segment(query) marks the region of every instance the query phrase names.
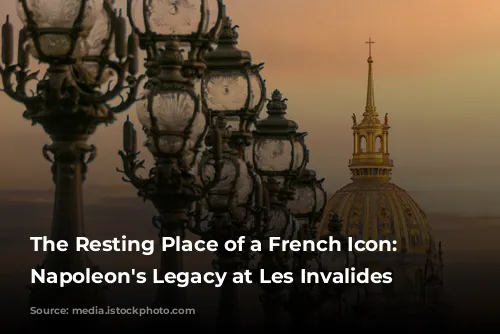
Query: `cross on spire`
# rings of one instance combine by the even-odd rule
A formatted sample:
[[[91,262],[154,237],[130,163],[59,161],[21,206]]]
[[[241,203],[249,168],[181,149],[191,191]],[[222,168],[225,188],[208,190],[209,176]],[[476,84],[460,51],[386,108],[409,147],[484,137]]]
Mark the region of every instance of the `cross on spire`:
[[[372,44],[376,43],[373,41],[372,40],[370,36],[369,39],[369,40],[364,43],[369,44],[369,57],[371,57]]]

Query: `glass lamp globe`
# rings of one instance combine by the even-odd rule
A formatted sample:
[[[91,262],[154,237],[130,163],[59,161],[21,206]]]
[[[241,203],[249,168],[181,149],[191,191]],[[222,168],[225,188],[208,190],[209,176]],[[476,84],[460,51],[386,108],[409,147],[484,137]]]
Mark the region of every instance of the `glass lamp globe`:
[[[79,57],[87,54],[89,47],[85,40],[99,16],[103,7],[103,3],[109,0],[17,0],[17,12],[19,17],[32,39],[28,41],[27,47],[35,58],[42,60],[46,58],[69,57]],[[76,26],[80,27],[76,41],[72,35]]]
[[[207,195],[206,202],[211,212],[218,213],[230,211],[233,216],[240,215],[239,208],[247,204],[253,192],[253,182],[245,162],[241,159],[234,159],[227,157],[222,157],[223,164],[220,181],[215,184],[210,190]],[[203,177],[206,183],[213,181],[215,176],[214,160],[212,159],[206,164],[202,164],[203,173]]]
[[[141,47],[149,52],[155,52],[164,45],[165,41],[174,36],[180,39],[181,46],[185,51],[186,60],[190,62],[203,62],[204,53],[209,50],[216,41],[221,32],[222,20],[224,13],[224,5],[222,0],[127,0],[128,15],[132,26],[141,41]]]
[[[199,161],[200,154],[207,129],[206,115],[204,112],[201,100],[193,87],[188,84],[180,72],[183,63],[178,40],[172,39],[166,43],[166,52],[162,53],[165,58],[161,60],[165,66],[171,67],[172,71],[167,73],[169,78],[168,84],[160,80],[161,83],[149,82],[145,99],[136,103],[137,116],[142,125],[147,137],[145,145],[152,153],[157,158],[161,157],[177,159],[182,164],[182,169],[194,172],[193,169]]]
[[[278,237],[282,240],[295,240],[296,236],[297,223],[285,207],[272,207],[268,214],[268,225],[269,230],[266,234],[266,238],[262,243],[262,247],[263,251],[270,251],[270,237]],[[284,250],[280,248],[273,248],[273,256],[283,265],[291,265],[293,259],[292,252],[288,249]]]
[[[253,165],[260,175],[267,176],[292,176],[300,173],[307,163],[308,157],[308,152],[303,139],[306,134],[297,132],[298,126],[294,121],[289,120],[284,117],[287,108],[286,101],[278,90],[275,90],[272,95],[272,99],[268,102],[268,118],[258,121],[255,126],[253,149]]]
[[[248,220],[254,193],[254,177],[243,158],[239,155],[238,151],[230,146],[231,137],[233,132],[231,126],[227,126],[227,120],[223,117],[216,117],[216,125],[221,138],[221,146],[220,151],[222,155],[219,162],[221,167],[220,176],[216,180],[216,159],[214,155],[219,149],[219,144],[210,146],[200,163],[200,178],[205,186],[211,186],[206,198],[207,209],[215,214],[229,213],[232,219],[245,224],[251,223]]]
[[[288,202],[288,206],[293,216],[302,221],[309,223],[314,223],[316,218],[321,216],[325,206],[327,194],[322,185],[323,180],[316,180],[316,174],[313,170],[305,169],[292,183],[292,187],[295,191],[294,199]]]
[[[265,228],[267,229],[266,238],[273,237],[279,237],[283,240],[292,240],[296,237],[297,231],[297,223],[290,213],[286,206],[282,206],[281,202],[276,201],[278,192],[282,187],[283,180],[279,180],[276,178],[269,178],[266,182],[266,189],[268,196],[268,203],[269,207],[266,219],[264,220],[266,224]],[[263,244],[263,249],[268,249],[269,245],[266,240]],[[286,253],[279,253],[283,255]]]
[[[106,47],[113,45],[111,40],[110,40],[112,32],[112,25],[110,13],[103,7],[99,13],[95,23],[90,30],[86,41],[87,49],[86,56],[91,57],[99,57],[103,52]],[[75,64],[74,68],[78,74],[78,78],[84,82],[89,83],[105,82],[113,72],[109,70],[101,76],[101,66],[99,63],[90,61],[86,61]],[[108,54],[110,54],[112,50],[107,50]]]
[[[204,114],[202,113],[200,103],[193,95],[188,92],[178,91],[172,91],[168,92],[161,92],[157,94],[152,94],[144,101],[137,103],[137,115],[147,135],[146,146],[155,156],[183,156],[183,160],[187,166],[192,166],[196,161],[196,157],[199,146],[204,136],[206,128],[206,119]]]

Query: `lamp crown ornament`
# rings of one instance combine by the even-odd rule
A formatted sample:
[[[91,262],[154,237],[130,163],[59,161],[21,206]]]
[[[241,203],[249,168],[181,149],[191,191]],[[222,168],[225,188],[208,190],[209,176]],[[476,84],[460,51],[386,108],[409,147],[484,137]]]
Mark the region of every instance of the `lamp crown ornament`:
[[[222,31],[217,43],[217,48],[206,54],[205,59],[210,70],[222,70],[226,71],[230,68],[241,68],[243,66],[250,66],[258,71],[259,71],[263,68],[263,64],[251,65],[252,59],[250,52],[241,50],[237,47],[239,35],[238,31],[239,25],[233,25],[232,21],[227,15],[222,20]]]
[[[189,84],[193,85],[193,82],[184,76],[183,70],[184,60],[183,53],[185,52],[181,48],[180,39],[173,37],[165,42],[164,46],[156,51],[156,57],[151,61],[147,62],[146,66],[148,70],[148,76],[151,78],[149,84],[168,83],[176,83]]]
[[[268,108],[268,114],[271,115],[284,115],[286,114],[287,106],[286,101],[287,103],[288,99],[283,97],[282,93],[277,89],[273,91],[271,99],[268,99],[267,110]]]
[[[238,42],[239,35],[238,30],[239,26],[237,25],[233,25],[232,22],[231,18],[229,16],[225,16],[223,20],[222,31],[218,41],[218,45],[236,45]]]
[[[343,225],[342,223],[343,221],[337,213],[333,213],[335,214],[331,215],[329,226],[329,232],[332,233],[340,233],[342,230]]]
[[[298,126],[296,122],[285,117],[287,108],[288,108],[286,103],[288,99],[283,97],[282,93],[276,89],[272,94],[271,99],[268,99],[267,110],[268,118],[258,121],[255,126],[258,132],[263,134],[272,133],[279,136],[280,135],[297,134]]]

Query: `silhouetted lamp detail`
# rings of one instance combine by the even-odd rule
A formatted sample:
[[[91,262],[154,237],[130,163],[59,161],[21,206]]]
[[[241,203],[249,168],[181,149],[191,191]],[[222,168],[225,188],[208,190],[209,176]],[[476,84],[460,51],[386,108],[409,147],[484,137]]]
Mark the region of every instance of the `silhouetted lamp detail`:
[[[211,131],[218,131],[211,136],[216,138],[220,136],[222,139],[222,146],[211,145],[202,159],[200,163],[200,178],[205,186],[212,184],[205,199],[206,204],[206,208],[216,216],[227,215],[230,221],[246,223],[250,208],[248,204],[253,203],[254,183],[258,181],[257,177],[247,165],[237,150],[231,148],[230,143],[233,129],[229,126],[223,116],[215,118],[215,127]],[[219,162],[221,171],[219,180],[216,177],[217,159],[220,155]]]
[[[315,240],[317,231],[317,225],[321,218],[326,204],[327,194],[322,185],[325,179],[316,179],[316,171],[309,169],[304,169],[302,173],[291,180],[291,187],[294,191],[294,198],[288,201],[288,207],[291,214],[297,223],[297,239],[302,240]],[[307,268],[311,266],[311,261],[317,258],[319,254],[315,252],[307,252],[294,252],[294,262],[293,266],[299,273],[301,268]]]
[[[217,129],[222,135],[221,170],[219,179],[216,179],[216,169],[215,165],[216,147],[210,147],[200,163],[200,177],[205,184],[213,183],[205,198],[197,204],[188,227],[191,232],[207,240],[216,240],[220,246],[213,264],[218,271],[229,273],[229,275],[246,267],[248,252],[226,251],[222,246],[229,240],[236,240],[241,236],[250,237],[254,235],[259,227],[259,214],[262,207],[262,184],[260,178],[245,162],[242,155],[237,150],[230,147],[229,143],[231,139],[232,129],[223,117],[217,117],[216,121]],[[237,286],[230,280],[226,280],[220,290],[218,325],[225,329],[232,325],[239,325],[238,300]]]
[[[440,302],[433,297],[439,297],[444,284],[444,283],[440,276],[435,273],[435,270],[442,269],[443,264],[442,257],[443,252],[442,249],[442,243],[443,242],[439,241],[438,245],[438,249],[437,253],[431,246],[427,253],[427,257],[424,269],[422,285],[420,288],[421,297],[420,295],[421,300],[424,305],[428,303],[428,297],[431,297],[431,303],[435,303]]]
[[[265,101],[265,85],[259,73],[264,64],[252,65],[250,52],[240,50],[236,47],[238,35],[229,18],[225,16],[223,20],[223,26],[217,49],[206,54],[207,71],[202,80],[202,94],[209,113],[213,118],[218,130],[222,133],[222,166],[221,177],[209,191],[205,199],[197,204],[189,229],[195,234],[207,239],[216,239],[221,246],[228,240],[235,240],[242,236],[250,237],[260,233],[262,215],[263,199],[262,180],[245,160],[245,150],[251,143],[252,134],[250,127],[258,116]],[[223,328],[239,326],[238,299],[237,286],[228,279],[220,289],[218,324]],[[221,249],[216,253],[214,264],[219,271],[230,273],[244,268],[248,259],[248,252],[227,252]],[[206,184],[214,179],[215,148],[209,139],[207,149],[200,165],[200,177]]]
[[[281,94],[277,89],[272,93],[272,98],[268,103],[268,118],[260,120],[255,124],[256,130],[252,132],[254,137],[253,150],[253,164],[259,174],[263,176],[278,177],[284,177],[288,179],[299,174],[308,162],[308,152],[303,139],[308,134],[297,132],[298,126],[294,121],[288,120],[285,116],[287,107],[286,103],[287,99],[283,99]]]
[[[292,222],[292,216],[287,206],[289,201],[293,200],[295,192],[291,185],[291,181],[300,176],[308,161],[308,151],[304,141],[305,133],[297,132],[298,126],[296,122],[289,120],[285,117],[287,107],[286,103],[287,99],[283,99],[279,91],[275,90],[267,105],[268,118],[256,122],[255,126],[252,155],[253,165],[258,174],[264,178],[269,216],[267,220],[268,227],[274,229],[270,233],[274,235],[283,237]]]
[[[308,134],[297,132],[298,126],[294,121],[288,120],[285,116],[287,107],[286,100],[279,91],[275,90],[272,94],[272,98],[268,101],[267,108],[268,118],[257,121],[253,133],[254,140],[252,154],[253,165],[257,172],[264,180],[264,187],[266,195],[266,229],[269,230],[266,237],[274,236],[289,240],[295,238],[297,225],[287,206],[288,202],[294,198],[294,191],[290,186],[290,182],[301,174],[308,161],[308,151],[303,138]],[[264,294],[261,299],[264,305],[267,326],[278,329],[282,324],[283,303],[286,298],[287,288],[282,284],[269,284],[261,283]],[[287,252],[270,252],[266,242],[264,241],[259,267],[265,270],[268,280],[271,274],[290,270],[291,253]]]
[[[171,2],[152,0],[148,2],[127,0],[128,16],[134,31],[138,36],[140,47],[147,52],[146,64],[148,79],[146,86],[145,99],[137,103],[137,115],[147,137],[145,145],[155,158],[155,166],[150,170],[149,177],[143,178],[137,174],[137,170],[143,167],[144,162],[135,160],[139,153],[129,149],[134,148],[135,144],[124,146],[124,151],[120,152],[127,181],[133,184],[139,191],[139,196],[151,201],[159,212],[159,217],[153,218],[154,225],[159,228],[161,237],[184,237],[185,227],[189,220],[189,211],[194,203],[204,197],[220,178],[222,167],[220,161],[222,157],[222,139],[220,131],[211,124],[211,118],[202,101],[199,80],[203,76],[206,66],[203,57],[217,40],[220,33],[224,8],[223,2],[219,0],[210,2],[205,0],[193,1]],[[214,152],[214,178],[204,185],[198,176],[201,153],[204,149],[204,140],[211,125],[213,129],[211,133]],[[157,306],[177,308],[187,306],[185,289],[168,284],[160,284],[156,302]],[[170,249],[161,253],[161,264],[160,273],[183,271],[183,253]],[[134,138],[134,128],[126,124],[124,128],[126,138]],[[218,14],[213,16],[212,9],[217,10]]]
[[[297,224],[298,232],[295,239],[302,240],[314,240],[316,237],[317,225],[323,214],[327,199],[327,194],[322,185],[325,179],[317,180],[315,171],[310,169],[304,169],[302,173],[296,177],[291,182],[291,186],[295,191],[294,198],[288,202],[288,207]],[[316,271],[319,269],[318,252],[302,251],[293,253],[292,270],[295,276],[295,280],[293,284],[289,285],[289,298],[285,303],[285,307],[290,314],[295,328],[304,328],[310,325],[310,316],[318,314],[318,309],[322,303],[321,297],[318,294],[317,284],[300,283],[301,270]]]
[[[321,270],[325,272],[344,272],[353,268],[357,269],[358,263],[358,257],[355,251],[348,249],[348,239],[342,231],[343,227],[342,220],[338,214],[334,213],[330,217],[328,228],[328,235],[324,237],[340,241],[342,246],[340,252],[335,251],[329,252],[324,252],[320,254],[320,262]],[[332,284],[324,284],[320,285],[323,302],[329,301],[334,304],[333,313],[327,316],[326,321],[334,321],[344,316],[353,309],[364,303],[366,296],[366,289],[362,284],[356,283]]]
[[[316,225],[321,218],[327,202],[327,194],[323,187],[323,183],[325,179],[317,179],[315,170],[305,169],[299,176],[292,181],[291,186],[295,191],[294,199],[287,203],[291,213],[304,228],[308,238],[314,238],[316,234]]]
[[[137,133],[132,122],[130,120],[128,114],[125,123],[124,121],[123,130],[123,145],[124,151],[128,154],[135,154],[137,151]]]
[[[41,266],[48,271],[85,272],[86,267],[96,270],[85,253],[75,253],[75,237],[84,236],[82,196],[82,184],[85,178],[88,163],[95,158],[96,148],[86,143],[99,124],[113,122],[115,113],[125,110],[135,101],[139,79],[135,79],[133,67],[135,54],[132,49],[130,54],[120,52],[120,47],[127,43],[124,31],[118,29],[119,24],[109,0],[55,0],[41,7],[39,1],[30,0],[16,0],[18,15],[24,25],[20,32],[16,65],[13,58],[13,29],[8,17],[2,29],[2,59],[5,67],[0,67],[4,92],[13,99],[24,104],[26,109],[23,116],[34,124],[40,124],[52,139],[53,143],[43,147],[43,156],[52,163],[53,178],[56,185],[54,213],[50,238],[55,241],[66,240],[69,247],[67,252],[49,252]],[[45,307],[96,306],[101,302],[101,287],[82,284],[60,289],[47,284],[33,286],[30,297],[33,304]],[[49,67],[40,80],[37,72],[31,73],[28,68],[30,55]],[[112,100],[120,96],[125,90],[129,96],[119,104],[111,105]],[[36,80],[36,89],[30,91],[28,85]],[[110,74],[114,76],[114,85],[108,84]],[[116,45],[111,44],[114,37]]]

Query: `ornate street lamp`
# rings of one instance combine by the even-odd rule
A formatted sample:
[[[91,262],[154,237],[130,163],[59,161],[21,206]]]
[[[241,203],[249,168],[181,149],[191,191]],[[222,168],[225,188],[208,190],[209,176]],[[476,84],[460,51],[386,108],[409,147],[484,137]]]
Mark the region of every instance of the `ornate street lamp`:
[[[257,122],[255,126],[252,156],[254,167],[260,176],[265,178],[266,203],[268,207],[266,211],[267,215],[265,219],[269,232],[265,237],[278,236],[284,239],[293,239],[297,231],[297,225],[287,206],[288,201],[293,199],[294,192],[289,183],[295,178],[299,177],[308,161],[308,151],[304,142],[305,133],[297,133],[298,125],[294,122],[285,118],[287,106],[286,101],[278,90],[275,90],[267,105],[268,117]],[[261,299],[264,304],[267,326],[272,327],[280,327],[283,302],[286,298],[287,288],[282,284],[261,284],[264,294]],[[281,252],[270,252],[264,243],[259,265],[268,275],[278,272],[289,271],[290,254]]]
[[[334,213],[330,217],[328,228],[328,235],[324,238],[333,238],[333,240],[339,240],[342,245],[342,252],[326,252],[322,253],[322,264],[324,268],[330,271],[342,271],[346,268],[356,267],[357,263],[357,254],[353,251],[349,251],[347,246],[348,239],[342,231],[342,220],[338,214]]]
[[[324,178],[319,180],[316,177],[316,171],[309,169],[305,169],[297,179],[292,181],[291,185],[295,192],[294,199],[288,202],[288,206],[293,216],[301,223],[305,233],[314,233],[306,236],[309,238],[315,238],[316,234],[315,231],[318,220],[321,219],[327,200],[327,194],[323,187]]]
[[[193,203],[204,197],[213,184],[204,187],[197,175],[200,156],[208,126],[207,117],[193,84],[181,74],[183,60],[178,41],[174,39],[166,43],[164,52],[159,52],[156,61],[160,70],[157,76],[151,78],[146,85],[149,92],[144,103],[137,102],[137,115],[147,136],[145,145],[155,158],[155,166],[150,170],[148,178],[144,178],[137,174],[138,170],[143,168],[144,161],[137,161],[136,132],[132,123],[128,119],[124,125],[124,138],[123,151],[119,152],[123,161],[123,170],[118,170],[126,175],[125,181],[131,183],[138,191],[139,196],[152,202],[159,212],[159,216],[153,219],[154,225],[159,228],[161,237],[185,237],[185,225],[189,219],[189,211]],[[161,284],[158,289],[156,304],[159,307],[185,307],[187,302],[184,289],[168,284]],[[173,249],[161,253],[161,266],[160,271],[162,275],[168,272],[181,272],[183,267],[183,253]],[[216,156],[215,169],[215,182],[220,176],[220,156]],[[215,146],[220,147],[220,138],[215,138]]]
[[[265,85],[260,75],[263,64],[253,65],[250,53],[237,48],[237,26],[233,26],[229,17],[224,16],[222,31],[217,48],[206,55],[207,71],[202,80],[202,92],[205,104],[210,114],[215,116],[218,129],[223,135],[221,178],[209,191],[203,203],[199,202],[193,216],[189,230],[205,239],[216,239],[221,246],[228,240],[235,240],[242,236],[251,237],[259,234],[263,199],[262,182],[249,163],[245,162],[245,150],[251,143],[252,135],[250,127],[259,114],[265,101]],[[224,328],[239,326],[238,301],[237,285],[228,279],[220,289],[218,326]],[[229,252],[219,249],[214,264],[220,272],[232,273],[247,266],[249,252]],[[207,142],[209,147],[200,165],[200,177],[206,183],[212,182],[214,175],[214,157],[217,153],[211,142]],[[203,210],[208,211],[208,215],[203,216]]]
[[[322,185],[325,179],[317,180],[315,171],[310,169],[305,169],[296,179],[292,180],[291,185],[295,192],[294,199],[288,202],[288,207],[292,215],[299,224],[297,236],[297,240],[314,240],[316,236],[317,224],[321,218],[327,201],[327,194]],[[300,282],[301,270],[305,269],[309,271],[320,269],[318,259],[320,255],[316,252],[309,252],[303,251],[294,253],[292,268],[296,278],[294,282],[290,287],[290,294],[285,306],[290,313],[295,327],[310,326],[309,318],[312,314],[316,314],[318,309],[323,303],[322,298],[319,296],[317,284],[308,284]]]
[[[128,0],[128,15],[134,30],[139,35],[140,47],[148,53],[146,63],[148,79],[146,86],[146,99],[137,103],[137,114],[147,136],[145,145],[155,157],[155,167],[151,169],[149,178],[142,178],[136,174],[137,170],[143,167],[143,162],[136,161],[137,155],[133,125],[129,121],[124,124],[124,151],[119,152],[123,160],[123,171],[128,179],[139,191],[139,196],[151,201],[159,212],[159,217],[155,217],[153,222],[160,230],[160,237],[179,237],[184,238],[186,225],[190,219],[189,212],[193,204],[205,196],[207,191],[219,181],[222,168],[221,161],[221,133],[217,130],[212,131],[214,151],[214,179],[208,184],[203,184],[198,175],[199,165],[206,135],[211,124],[211,118],[202,101],[199,80],[206,67],[203,57],[217,39],[220,32],[224,8],[223,1],[214,1],[218,14],[213,17],[206,0],[192,1],[172,1],[152,0],[148,2]],[[158,289],[156,305],[164,307],[178,308],[187,306],[185,289],[169,284],[161,284]],[[170,249],[161,254],[161,274],[183,271],[183,253]],[[142,22],[143,28],[139,25],[139,17],[143,18]],[[181,47],[189,49],[183,55]],[[142,15],[136,12],[138,7]]]
[[[333,303],[333,315],[330,311],[324,320],[327,322],[338,321],[344,319],[346,315],[365,302],[366,294],[366,290],[364,286],[359,284],[344,283],[346,284],[322,284],[320,287],[324,303],[328,301]],[[331,215],[328,228],[329,234],[323,238],[332,238],[340,241],[342,245],[341,252],[324,252],[320,254],[320,261],[321,271],[328,272],[346,272],[353,268],[357,269],[358,263],[358,258],[356,252],[348,250],[348,239],[342,232],[342,221],[339,215],[335,213]]]
[[[253,165],[260,176],[285,178],[288,183],[293,177],[300,175],[300,174],[308,162],[308,156],[309,154],[304,142],[304,137],[308,134],[297,132],[298,126],[295,122],[287,119],[285,117],[287,107],[286,103],[287,99],[283,99],[281,94],[277,89],[272,93],[272,98],[268,103],[268,117],[255,123],[256,131],[253,131],[254,140],[253,147]]]
[[[221,114],[228,120],[235,120],[232,135],[232,145],[237,144],[242,147],[248,146],[252,137],[251,127],[258,118],[266,100],[266,90],[265,83],[260,74],[264,64],[253,64],[251,54],[247,51],[243,51],[237,48],[238,40],[238,26],[233,26],[230,17],[224,16],[223,27],[217,49],[207,54],[205,58],[207,62],[208,69],[202,81],[202,93],[208,110],[215,115]]]
[[[230,147],[229,143],[231,139],[232,131],[222,116],[216,119],[218,131],[222,132],[222,152],[220,177],[210,189],[205,198],[197,204],[188,228],[194,234],[206,240],[217,240],[219,248],[215,255],[214,266],[218,271],[227,273],[231,276],[235,272],[247,267],[249,250],[227,252],[222,246],[229,240],[236,240],[242,236],[247,237],[245,246],[249,246],[249,239],[259,232],[263,198],[262,181],[247,164],[238,150]],[[218,321],[218,327],[227,328],[233,325],[239,327],[238,298],[237,286],[230,280],[226,280],[220,290]],[[200,164],[200,176],[205,184],[212,184],[216,176],[215,162],[216,148],[212,147],[207,151]]]
[[[105,0],[53,0],[44,4],[34,0],[17,0],[17,8],[23,27],[19,34],[18,60],[16,65],[13,58],[13,29],[8,17],[2,29],[2,59],[5,67],[0,67],[4,91],[9,97],[27,106],[23,116],[34,124],[40,124],[54,143],[43,147],[43,156],[52,163],[53,178],[56,186],[54,212],[50,239],[67,241],[69,250],[65,252],[49,252],[42,265],[45,270],[53,272],[85,272],[86,268],[97,270],[84,252],[75,252],[75,238],[84,235],[82,212],[82,184],[85,178],[88,163],[95,159],[96,147],[86,143],[99,124],[113,122],[114,114],[128,108],[135,100],[139,81],[134,76],[137,70],[134,45],[130,43],[128,53],[123,18],[116,17],[110,2]],[[101,302],[101,287],[89,284],[76,285],[58,289],[48,283],[33,286],[30,297],[32,304],[42,307],[96,306]],[[32,73],[28,70],[30,54],[40,62],[49,65],[42,79],[37,79],[38,72]],[[129,97],[117,105],[110,105],[125,89]],[[30,81],[38,81],[35,91],[28,92]],[[114,75],[115,86],[107,85],[109,76]]]
[[[421,280],[420,295],[420,300],[424,305],[428,302],[427,299],[429,292],[431,296],[440,296],[440,293],[443,287],[443,281],[439,274],[439,270],[442,269],[442,256],[443,254],[441,241],[439,241],[438,246],[438,250],[436,253],[434,246],[429,247],[427,254],[426,262],[424,268],[423,279]],[[431,300],[431,303],[439,301],[437,300]]]

